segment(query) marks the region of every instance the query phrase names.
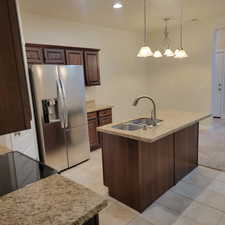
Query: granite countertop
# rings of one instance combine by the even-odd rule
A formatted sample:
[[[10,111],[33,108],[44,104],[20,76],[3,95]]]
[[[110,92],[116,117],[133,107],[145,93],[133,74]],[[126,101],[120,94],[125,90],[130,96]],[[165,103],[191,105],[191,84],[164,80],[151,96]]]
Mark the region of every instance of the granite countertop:
[[[57,174],[41,180],[16,191],[0,197],[0,224],[9,225],[75,225],[80,225],[100,212],[107,204],[106,200],[105,200],[97,194],[86,188],[62,176]]]
[[[149,128],[146,130],[141,129],[133,131],[119,130],[121,129],[112,128],[112,126],[125,122],[129,122],[127,121],[123,121],[119,123],[116,123],[99,127],[96,129],[100,132],[116,135],[133,139],[140,141],[149,142],[153,142],[178,131],[195,123],[199,122],[199,121],[209,117],[211,115],[206,113],[190,112],[178,111],[172,110],[168,110],[166,111],[160,111],[157,116],[157,118],[163,120],[159,125],[155,127]],[[136,119],[138,118],[133,118]]]
[[[88,107],[87,105],[86,111],[87,109],[87,113],[99,111],[107,109],[111,108],[110,109],[114,107],[111,105],[89,105]]]

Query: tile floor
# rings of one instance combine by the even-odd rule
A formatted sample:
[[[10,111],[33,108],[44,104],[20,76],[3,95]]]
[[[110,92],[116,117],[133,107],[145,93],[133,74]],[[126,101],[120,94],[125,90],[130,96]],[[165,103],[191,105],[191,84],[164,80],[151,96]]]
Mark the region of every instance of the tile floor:
[[[61,174],[77,182],[82,184],[110,200],[107,208],[100,213],[100,225],[225,225],[225,173],[220,171],[215,170],[200,166],[193,171],[175,186],[168,191],[152,205],[145,210],[142,214],[132,209],[112,198],[107,195],[107,188],[103,185],[101,149],[91,153],[91,159],[87,162],[82,164]]]
[[[199,164],[202,165],[224,171],[225,173],[225,119],[214,119],[210,118],[201,122],[200,125],[199,147]]]

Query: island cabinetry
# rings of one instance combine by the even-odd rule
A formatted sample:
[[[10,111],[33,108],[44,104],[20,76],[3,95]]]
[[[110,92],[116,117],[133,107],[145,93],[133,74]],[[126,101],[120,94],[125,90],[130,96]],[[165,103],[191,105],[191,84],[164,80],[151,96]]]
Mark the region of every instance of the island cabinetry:
[[[196,167],[198,166],[198,139],[199,133],[198,135],[199,129],[199,124],[195,124],[191,126],[175,133],[174,135],[174,139],[175,159],[175,183],[176,183],[184,177]]]
[[[104,183],[109,189],[109,194],[113,197],[135,209],[140,212],[144,211],[144,209],[152,203],[161,195],[171,187],[173,186],[174,163],[173,140],[174,140],[172,135],[169,136],[153,143],[147,143],[104,133],[103,136],[103,165]]]
[[[194,169],[198,164],[198,133],[199,125],[196,123],[180,130],[179,130],[155,140],[146,141],[142,141],[141,135],[143,135],[143,131],[140,131],[140,139],[132,139],[132,137],[125,137],[118,135],[105,132],[101,133],[103,141],[102,148],[104,185],[108,187],[110,196],[111,196],[140,212],[142,212],[158,198],[173,186],[186,175]]]

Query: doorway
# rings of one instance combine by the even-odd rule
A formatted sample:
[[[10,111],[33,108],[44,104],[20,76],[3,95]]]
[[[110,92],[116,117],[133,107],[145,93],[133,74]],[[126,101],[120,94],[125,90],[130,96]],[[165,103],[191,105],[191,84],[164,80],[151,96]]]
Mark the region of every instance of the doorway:
[[[215,35],[214,52],[213,56],[212,83],[212,114],[214,118],[223,118],[225,115],[225,28],[221,28],[221,29],[216,30]]]

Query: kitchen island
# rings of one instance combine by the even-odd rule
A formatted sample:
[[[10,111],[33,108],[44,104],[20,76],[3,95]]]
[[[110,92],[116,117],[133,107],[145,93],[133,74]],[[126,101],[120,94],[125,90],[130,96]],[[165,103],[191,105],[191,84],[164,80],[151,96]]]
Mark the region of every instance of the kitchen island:
[[[205,113],[199,113],[175,111],[165,111],[159,113],[158,118],[163,121],[156,126],[135,130],[118,129],[118,124],[112,124],[97,128],[103,135],[103,150],[102,148],[104,184],[109,188],[109,194],[113,197],[133,208],[141,212],[180,180],[194,169],[198,164],[198,149],[199,121],[208,117]]]

